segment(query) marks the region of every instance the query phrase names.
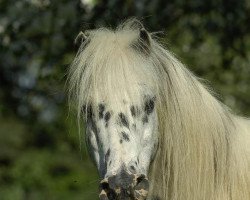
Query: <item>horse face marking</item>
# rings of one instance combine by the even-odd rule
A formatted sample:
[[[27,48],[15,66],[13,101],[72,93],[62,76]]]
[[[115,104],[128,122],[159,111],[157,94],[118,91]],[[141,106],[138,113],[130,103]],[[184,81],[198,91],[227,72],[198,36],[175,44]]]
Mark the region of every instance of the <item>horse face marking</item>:
[[[124,132],[121,132],[122,136],[123,139],[128,142],[130,141],[129,136],[126,132],[122,131]]]
[[[133,104],[130,108],[131,115],[132,117],[136,117],[140,115],[140,108],[139,110],[138,106],[134,106]]]
[[[104,119],[106,123],[110,120],[111,114],[110,112],[107,112],[104,117]]]
[[[101,103],[99,105],[99,118],[102,119],[104,117],[105,105]]]
[[[135,106],[131,106],[130,108],[131,114],[134,118],[136,115],[136,111]]]
[[[108,123],[111,117],[111,113],[109,111],[105,114],[104,119],[106,123],[105,127],[106,126],[107,128],[108,124]]]
[[[149,123],[148,122],[148,116],[146,114],[142,119],[143,124]]]
[[[128,188],[132,188],[132,192],[147,190],[148,186],[148,180],[146,179],[139,184],[137,178],[131,179],[123,186],[124,181],[120,179],[125,173],[128,178],[131,174],[135,177],[139,177],[143,175],[147,177],[148,170],[151,162],[155,155],[158,141],[157,128],[157,117],[154,99],[147,96],[143,103],[135,105],[128,101],[125,105],[121,102],[123,106],[118,108],[114,107],[107,102],[88,104],[91,105],[86,108],[87,124],[86,131],[87,129],[87,136],[91,134],[91,138],[88,143],[93,152],[93,157],[98,168],[101,178],[105,178],[106,180],[112,177],[116,180],[113,184],[117,184],[117,187],[125,187],[120,190],[128,192]]]
[[[96,135],[99,131],[99,130],[96,124],[94,117],[93,109],[91,104],[88,106],[86,106],[88,107],[84,109],[87,110],[87,124]]]
[[[120,114],[119,112],[119,122],[124,126],[128,128],[129,128],[129,122],[127,117],[121,112]]]
[[[109,158],[110,154],[110,150],[109,148],[105,156],[105,157],[106,162]]]
[[[144,109],[147,115],[151,114],[153,112],[154,108],[155,98],[148,98],[145,103],[145,108]]]
[[[87,106],[87,120],[92,119],[93,115],[92,105],[91,104]],[[85,107],[85,109],[86,109],[86,108]]]

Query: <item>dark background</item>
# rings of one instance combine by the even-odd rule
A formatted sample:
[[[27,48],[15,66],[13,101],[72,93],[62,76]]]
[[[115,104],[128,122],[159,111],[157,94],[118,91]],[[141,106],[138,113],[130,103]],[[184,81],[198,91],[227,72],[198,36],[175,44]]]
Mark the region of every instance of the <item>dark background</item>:
[[[75,115],[69,112],[65,83],[67,70],[77,50],[73,42],[79,31],[104,26],[114,27],[128,17],[135,16],[143,20],[146,28],[151,31],[163,31],[162,37],[165,44],[184,63],[198,76],[208,80],[211,85],[219,95],[220,99],[237,113],[246,116],[250,114],[250,1],[238,0],[176,0],[171,2],[164,0],[147,0],[127,1],[115,0],[103,1],[93,0],[88,2],[75,0],[0,0],[0,200],[41,200],[45,199],[54,200],[88,200],[97,199],[98,176],[94,166],[90,162],[86,152],[84,144],[80,145]]]

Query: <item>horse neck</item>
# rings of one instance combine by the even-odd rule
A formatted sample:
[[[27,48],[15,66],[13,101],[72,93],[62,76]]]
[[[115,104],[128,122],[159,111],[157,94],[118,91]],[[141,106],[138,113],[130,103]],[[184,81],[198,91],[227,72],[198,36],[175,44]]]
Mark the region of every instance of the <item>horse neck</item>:
[[[164,200],[168,198],[182,200],[214,199],[216,191],[219,187],[227,187],[222,183],[225,182],[228,163],[230,155],[230,136],[234,126],[232,122],[231,115],[220,102],[218,102],[196,78],[186,70],[181,67],[168,72],[171,79],[166,85],[163,91],[169,92],[163,95],[161,107],[158,112],[159,120],[159,130],[160,144],[157,156],[153,164],[151,173],[152,183],[154,187],[151,192],[161,196],[164,190]],[[157,194],[159,191],[161,194]]]

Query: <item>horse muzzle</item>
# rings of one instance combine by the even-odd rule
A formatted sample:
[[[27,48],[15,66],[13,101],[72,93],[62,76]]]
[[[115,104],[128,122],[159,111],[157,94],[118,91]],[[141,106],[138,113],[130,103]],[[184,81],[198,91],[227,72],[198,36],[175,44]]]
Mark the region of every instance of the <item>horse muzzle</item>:
[[[149,182],[146,176],[144,175],[138,175],[128,172],[124,169],[123,169],[116,175],[114,175],[106,178],[101,181],[100,186],[100,200],[144,200],[147,198],[149,187]]]

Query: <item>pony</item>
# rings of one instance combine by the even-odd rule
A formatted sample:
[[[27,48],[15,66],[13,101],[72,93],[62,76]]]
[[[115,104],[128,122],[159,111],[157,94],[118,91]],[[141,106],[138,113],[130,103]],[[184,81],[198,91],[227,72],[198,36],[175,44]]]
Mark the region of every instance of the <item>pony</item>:
[[[115,29],[101,28],[80,33],[81,45],[68,73],[69,83],[69,95],[76,108],[79,122],[85,121],[86,127],[86,142],[90,156],[97,167],[100,177],[100,199],[105,200],[111,199],[134,200],[250,200],[250,123],[249,119],[238,116],[216,98],[213,92],[168,50],[161,44],[157,40],[154,33],[149,33],[144,27],[141,22],[135,19],[130,19],[120,25]]]

